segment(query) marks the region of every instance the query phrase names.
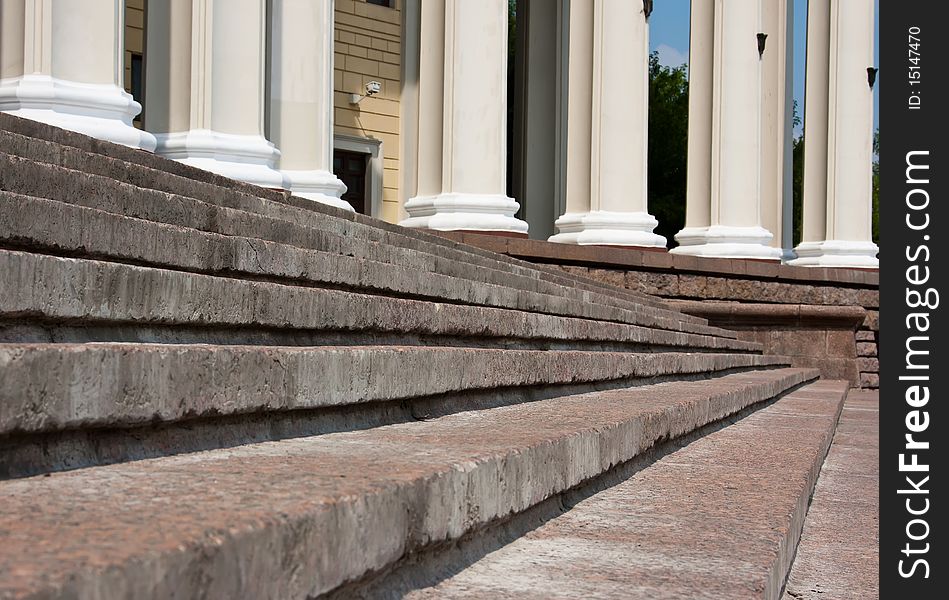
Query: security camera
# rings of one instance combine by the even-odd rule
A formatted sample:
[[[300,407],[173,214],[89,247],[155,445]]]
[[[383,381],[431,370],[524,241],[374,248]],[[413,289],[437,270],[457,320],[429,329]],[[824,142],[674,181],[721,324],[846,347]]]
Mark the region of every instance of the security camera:
[[[355,105],[359,103],[364,98],[375,95],[381,91],[382,85],[379,81],[371,80],[365,84],[366,95],[362,96],[358,94],[350,94],[350,104]]]

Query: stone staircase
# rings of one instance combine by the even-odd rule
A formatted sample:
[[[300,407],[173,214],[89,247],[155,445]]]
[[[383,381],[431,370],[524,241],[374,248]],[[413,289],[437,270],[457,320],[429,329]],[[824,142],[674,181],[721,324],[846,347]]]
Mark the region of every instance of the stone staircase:
[[[788,368],[788,362],[655,298],[220,177],[144,153],[0,113],[0,598],[275,598],[523,595],[527,589],[483,587],[462,581],[494,547],[529,561],[491,564],[498,578],[514,581],[538,550],[531,537],[554,535],[561,518],[605,524],[618,513],[642,516],[659,535],[685,489],[696,499],[690,529],[664,550],[673,554],[686,540],[721,539],[701,556],[727,566],[740,558],[735,549],[747,540],[758,559],[742,562],[750,587],[735,594],[779,598],[802,526],[807,503],[847,392],[844,384],[819,381],[815,370]],[[628,560],[622,549],[646,521],[626,520],[584,544],[593,563]],[[756,493],[776,482],[755,479],[755,469],[787,459],[784,481],[766,502]],[[750,529],[742,536],[718,514],[725,509],[749,514]],[[632,570],[645,590],[668,577]],[[692,573],[722,582],[737,571],[725,568]]]

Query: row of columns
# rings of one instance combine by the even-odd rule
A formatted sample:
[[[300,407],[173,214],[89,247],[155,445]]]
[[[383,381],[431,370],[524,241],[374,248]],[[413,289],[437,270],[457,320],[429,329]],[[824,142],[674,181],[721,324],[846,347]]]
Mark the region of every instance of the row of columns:
[[[872,176],[868,167],[872,159],[872,82],[867,69],[872,68],[874,9],[872,0],[863,0],[847,3],[844,11],[840,3],[829,0],[809,0],[808,17],[807,74],[805,92],[803,211],[803,239],[796,249],[797,258],[791,264],[807,266],[846,266],[876,268],[878,247],[871,240],[872,207],[869,201],[872,193]]]
[[[266,187],[290,189],[297,195],[352,210],[340,197],[346,188],[332,173],[333,107],[333,1],[271,0],[268,14],[268,0],[168,0],[149,4],[144,130],[135,128],[132,121],[142,108],[122,87],[125,0],[4,0],[0,5],[0,69],[0,110],[160,154],[220,174]]]
[[[122,88],[125,0],[4,0],[0,5],[0,109],[163,155],[228,176],[350,209],[340,197],[345,187],[332,173],[333,95],[333,4],[332,0],[170,0],[149,5],[145,131],[131,125],[141,108]],[[691,16],[687,220],[674,253],[774,260],[790,257],[790,78],[791,0],[693,0]],[[527,224],[515,216],[520,205],[506,194],[508,0],[421,1],[417,149],[404,165],[417,170],[403,226],[526,234]],[[564,2],[567,37],[562,170],[564,207],[551,242],[664,248],[647,207],[648,21],[652,3],[641,0],[594,0]],[[809,0],[805,132],[804,235],[793,264],[875,267],[877,247],[870,241],[870,185],[872,93],[865,74],[872,60],[873,0],[848,2],[846,15],[831,0]]]
[[[873,94],[864,78],[872,60],[873,0],[855,1],[856,18],[841,19],[839,8],[828,0],[809,0],[804,209],[805,219],[804,243],[792,252],[791,177],[791,102],[793,0],[695,0],[691,15],[687,216],[674,253],[714,257],[791,260],[794,264],[875,267],[877,247],[870,241],[870,144]],[[653,3],[640,0],[597,0],[565,3],[561,18],[568,22],[562,136],[565,140],[562,186],[565,210],[556,221],[557,233],[548,239],[562,243],[665,247],[666,240],[652,232],[657,223],[647,209],[648,11]],[[443,4],[422,2],[419,102],[418,192],[406,203],[406,226],[525,233],[527,224],[514,217],[519,205],[505,195],[504,155],[506,47],[505,0],[471,3],[449,0]],[[459,43],[471,43],[479,52],[460,53]]]

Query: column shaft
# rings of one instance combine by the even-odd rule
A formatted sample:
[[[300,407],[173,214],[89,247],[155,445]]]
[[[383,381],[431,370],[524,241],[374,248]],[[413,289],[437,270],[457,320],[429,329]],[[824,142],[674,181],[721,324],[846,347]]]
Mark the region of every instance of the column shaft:
[[[0,110],[125,145],[150,150],[156,145],[153,136],[132,126],[132,120],[142,109],[122,87],[124,40],[124,0],[89,0],[82,2],[67,0],[11,0],[2,2],[3,39],[0,43],[0,64],[3,80],[0,84]]]
[[[507,30],[507,0],[445,0],[444,57],[441,192],[434,196],[417,196],[405,203],[409,218],[402,222],[404,226],[444,230],[472,230],[505,231],[517,234],[526,234],[528,224],[514,217],[519,205],[506,195]],[[428,136],[423,137],[420,124],[419,157],[432,150],[424,148]],[[433,16],[423,7],[423,31],[424,20]],[[430,115],[422,113],[419,120],[431,119]],[[430,92],[420,90],[420,101]],[[420,195],[424,188],[420,177]]]
[[[421,3],[419,88],[418,159],[417,168],[418,172],[417,197],[433,197],[442,192],[443,128],[445,55],[445,3],[425,1]]]
[[[160,133],[189,130],[191,125],[191,86],[192,78],[191,67],[192,19],[193,15],[192,0],[168,0],[151,3],[148,8],[146,47],[147,64],[145,89],[147,110],[144,116],[144,125],[147,130]]]
[[[811,151],[811,130],[824,125],[824,135],[815,132],[815,140],[825,142],[822,154],[820,147],[815,148],[809,162],[805,158],[805,208],[805,239],[796,249],[798,258],[791,262],[797,265],[878,268],[877,245],[871,241],[872,175],[872,137],[873,101],[867,71],[872,65],[873,47],[874,4],[872,0],[858,0],[846,4],[846,11],[839,3],[817,4],[821,11],[814,16],[822,20],[814,25],[827,25],[815,30],[826,37],[813,40],[821,49],[826,41],[826,72],[809,73],[812,65],[808,54],[808,86],[813,78],[826,73],[826,82],[815,82],[816,123],[811,124],[811,95],[805,116],[805,154]],[[806,170],[823,154],[825,171],[817,167],[809,177]],[[813,200],[824,198],[824,206]],[[826,94],[823,98],[817,95],[820,91]],[[808,202],[808,189],[813,194]],[[823,58],[815,53],[815,60]]]
[[[580,213],[566,213],[555,222],[559,231],[550,241],[565,243],[665,247],[666,239],[652,232],[658,222],[647,211],[648,96],[648,21],[642,0],[596,0],[592,6],[592,36],[590,156],[590,211]],[[568,146],[573,153],[574,142],[568,139]],[[577,84],[587,84],[584,76]],[[571,31],[571,55],[574,41]],[[572,126],[568,123],[568,137]]]
[[[593,2],[569,2],[568,90],[566,131],[567,141],[565,196],[567,214],[587,214],[591,209],[591,158],[593,118],[592,109],[593,83],[593,49],[594,45]]]
[[[793,202],[791,195],[791,169],[792,103],[791,98],[792,47],[793,0],[771,0],[762,4],[763,10],[762,31],[768,35],[762,66],[762,118],[761,213],[762,226],[774,234],[773,246],[781,249],[786,255],[791,251],[792,241],[784,239],[785,221],[785,207]]]
[[[284,187],[284,177],[274,168],[280,153],[264,136],[266,29],[266,0],[190,0],[191,12],[190,47],[183,46],[188,37],[178,35],[171,39],[176,45],[168,50],[167,84],[154,78],[149,79],[158,90],[167,89],[171,92],[166,115],[149,116],[149,122],[166,124],[167,130],[155,130],[158,141],[157,152],[167,157],[233,178],[272,188]],[[189,115],[187,129],[178,129],[184,126],[180,113],[184,100],[185,65],[189,65],[190,77],[187,94]],[[176,27],[182,27],[186,20],[181,11],[186,9],[181,5],[172,12]]]
[[[803,242],[819,242],[825,239],[827,210],[827,164],[828,100],[830,24],[830,0],[808,0],[805,95],[803,201]]]
[[[690,19],[688,142],[687,156],[686,231],[709,227],[711,223],[711,155],[712,133],[712,105],[714,61],[715,4],[706,0],[692,0]]]
[[[272,0],[272,30],[270,131],[272,140],[281,151],[279,164],[287,187],[296,195],[349,210],[351,206],[340,198],[346,187],[332,172],[333,150],[333,58],[334,2],[330,0],[315,2],[308,0]]]
[[[709,226],[688,228],[678,233],[675,238],[681,243],[673,252],[702,256],[736,258],[780,259],[781,249],[771,247],[773,235],[761,225],[760,199],[761,195],[761,59],[758,47],[758,34],[762,32],[762,0],[714,0],[710,186],[710,209]],[[700,181],[701,173],[696,173],[696,182]]]

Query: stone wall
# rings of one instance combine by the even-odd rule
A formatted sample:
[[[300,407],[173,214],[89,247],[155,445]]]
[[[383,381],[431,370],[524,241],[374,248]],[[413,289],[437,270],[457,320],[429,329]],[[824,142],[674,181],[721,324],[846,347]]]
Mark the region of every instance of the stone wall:
[[[553,264],[565,271],[631,290],[648,293],[671,301],[685,312],[709,319],[710,324],[738,330],[741,338],[762,343],[766,353],[789,356],[795,366],[820,368],[824,377],[849,380],[855,387],[878,388],[879,303],[878,272],[861,270],[794,267],[758,261],[700,258],[624,248],[572,246],[541,241],[452,232],[444,235],[453,239],[534,262]]]

